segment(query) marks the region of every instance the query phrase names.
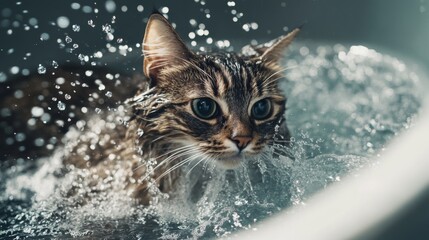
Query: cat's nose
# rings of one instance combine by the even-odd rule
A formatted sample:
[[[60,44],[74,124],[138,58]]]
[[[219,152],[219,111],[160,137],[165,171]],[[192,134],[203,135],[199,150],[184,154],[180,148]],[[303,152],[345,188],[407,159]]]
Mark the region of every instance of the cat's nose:
[[[240,151],[241,150],[243,149],[251,142],[252,138],[253,137],[248,136],[236,136],[231,139],[236,143],[236,144]]]

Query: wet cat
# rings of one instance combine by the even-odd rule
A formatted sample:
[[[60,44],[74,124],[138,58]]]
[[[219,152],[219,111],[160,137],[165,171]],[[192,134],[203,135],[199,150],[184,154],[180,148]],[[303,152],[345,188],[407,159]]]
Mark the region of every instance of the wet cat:
[[[181,166],[188,164],[212,164],[225,169],[232,169],[260,156],[267,147],[275,143],[286,145],[290,138],[284,117],[286,100],[278,85],[278,81],[283,78],[283,69],[279,63],[282,53],[298,34],[299,28],[265,45],[244,48],[242,53],[194,53],[187,47],[166,19],[161,14],[152,14],[148,22],[143,40],[144,76],[137,74],[128,77],[122,74],[114,76],[105,69],[80,67],[58,69],[48,76],[37,76],[17,82],[16,86],[3,89],[1,106],[4,144],[14,146],[16,140],[21,146],[2,150],[1,154],[6,158],[40,157],[53,151],[60,152],[68,173],[81,169],[77,177],[87,180],[88,186],[81,186],[77,184],[67,191],[68,195],[89,195],[108,190],[111,182],[120,181],[126,192],[144,204],[149,204],[157,192],[171,192],[181,174]],[[29,129],[22,139],[16,139],[16,129]],[[111,89],[109,98],[102,98],[97,90]],[[57,100],[57,109],[53,109],[46,100]],[[27,148],[38,141],[49,144],[33,148]],[[66,93],[74,93],[73,98],[61,101]],[[101,106],[108,107],[109,111],[100,112]],[[66,107],[76,112],[64,111]],[[88,109],[96,109],[92,115]],[[50,112],[49,119],[44,115]],[[89,96],[90,102],[84,102]]]

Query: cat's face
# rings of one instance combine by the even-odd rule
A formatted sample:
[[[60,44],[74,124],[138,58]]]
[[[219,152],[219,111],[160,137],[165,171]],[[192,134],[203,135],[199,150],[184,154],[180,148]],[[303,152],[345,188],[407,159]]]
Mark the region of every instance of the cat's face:
[[[277,82],[282,76],[282,71],[276,63],[281,50],[290,43],[297,32],[292,36],[282,38],[278,43],[271,47],[257,49],[261,52],[246,56],[229,53],[208,55],[197,55],[188,50],[173,29],[161,15],[152,15],[148,24],[143,44],[145,57],[144,71],[151,80],[151,84],[168,99],[169,103],[163,110],[157,120],[159,129],[165,129],[164,134],[173,133],[170,141],[177,142],[190,147],[197,160],[203,159],[211,161],[225,168],[232,168],[238,166],[247,157],[257,156],[270,142],[274,136],[276,127],[283,119],[286,99],[278,88]]]

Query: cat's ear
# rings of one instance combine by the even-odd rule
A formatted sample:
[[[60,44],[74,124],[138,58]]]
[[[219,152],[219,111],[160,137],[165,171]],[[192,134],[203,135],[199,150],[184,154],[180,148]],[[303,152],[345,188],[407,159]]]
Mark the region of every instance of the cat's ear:
[[[147,24],[145,34],[143,40],[142,47],[144,58],[144,63],[143,67],[145,75],[153,80],[155,80],[162,69],[176,65],[181,64],[192,57],[193,53],[189,50],[169,22],[160,14],[156,13],[151,15]]]
[[[265,44],[260,45],[255,48],[255,51],[259,53],[259,58],[264,61],[267,62],[272,62],[276,63],[280,60],[283,55],[283,53],[288,46],[290,45],[297,35],[301,29],[301,27],[295,29],[289,33]]]

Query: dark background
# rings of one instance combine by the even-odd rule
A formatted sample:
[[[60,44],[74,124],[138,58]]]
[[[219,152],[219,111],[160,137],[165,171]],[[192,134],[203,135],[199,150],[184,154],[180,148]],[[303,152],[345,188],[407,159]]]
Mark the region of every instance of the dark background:
[[[113,25],[115,39],[109,43],[117,46],[116,38],[123,38],[122,45],[127,44],[133,47],[134,59],[130,60],[124,67],[130,68],[134,67],[141,72],[140,50],[134,45],[141,42],[147,18],[154,9],[160,9],[165,6],[169,7],[168,18],[177,25],[177,30],[185,41],[189,42],[188,33],[197,29],[188,22],[193,18],[199,23],[204,23],[214,41],[228,39],[234,47],[254,39],[259,41],[271,39],[283,34],[294,27],[305,24],[298,40],[347,44],[360,44],[403,55],[429,66],[429,3],[425,0],[361,0],[357,1],[347,0],[295,0],[291,1],[259,0],[235,0],[235,6],[228,6],[228,0],[185,0],[155,1],[151,0],[137,1],[116,1],[116,10],[112,12],[106,10],[106,1],[68,1],[26,0],[18,2],[4,0],[0,2],[0,72],[9,76],[11,66],[19,66],[21,73],[24,68],[34,72],[39,64],[48,65],[54,60],[61,63],[67,60],[78,62],[78,53],[90,55],[99,50],[106,51],[106,35],[102,30],[102,24],[111,23],[112,16],[116,16],[116,21]],[[65,30],[55,25],[58,16],[66,16],[71,22]],[[62,49],[57,42],[58,37],[63,40],[68,34],[74,41]],[[242,25],[251,22],[258,22],[258,30],[243,31]],[[30,30],[23,29],[32,17],[37,19],[37,28],[30,26]],[[231,20],[236,15],[230,14],[233,9],[244,14],[236,23]],[[80,45],[72,54],[65,51],[75,42]],[[41,33],[48,33],[50,38],[44,42],[40,40]],[[79,24],[81,29],[78,33],[72,30],[72,24]],[[78,3],[82,6],[77,10],[72,9],[71,3]],[[93,11],[85,14],[82,9],[88,5]],[[90,27],[87,22],[92,19],[96,27]],[[144,9],[141,13],[137,9],[137,5],[142,5]],[[210,12],[210,20],[205,17],[208,8]],[[196,40],[205,41],[207,37],[197,37]],[[120,8],[124,5],[128,7],[126,13]],[[7,30],[13,30],[12,34],[8,35]],[[99,13],[93,13],[96,7]],[[24,58],[30,52],[31,56]],[[116,61],[123,61],[117,57]]]

